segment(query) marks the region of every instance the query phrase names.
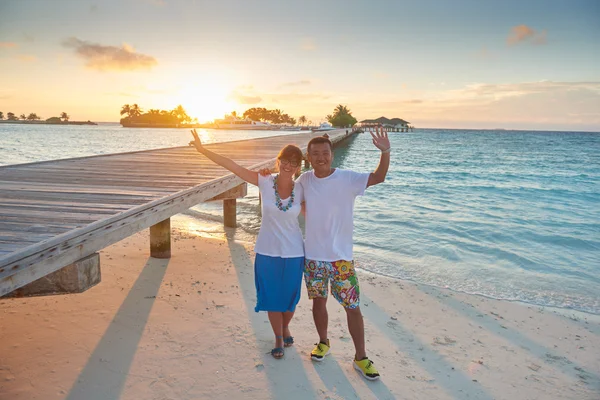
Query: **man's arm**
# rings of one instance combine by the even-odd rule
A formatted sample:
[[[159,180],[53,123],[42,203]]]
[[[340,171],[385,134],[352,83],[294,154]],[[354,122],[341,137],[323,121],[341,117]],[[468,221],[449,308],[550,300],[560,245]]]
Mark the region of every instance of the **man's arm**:
[[[389,168],[391,147],[387,133],[381,127],[381,130],[378,129],[375,134],[371,133],[373,139],[373,143],[377,148],[381,150],[381,154],[380,161],[375,171],[371,173],[368,180],[367,187],[368,187],[384,182]]]

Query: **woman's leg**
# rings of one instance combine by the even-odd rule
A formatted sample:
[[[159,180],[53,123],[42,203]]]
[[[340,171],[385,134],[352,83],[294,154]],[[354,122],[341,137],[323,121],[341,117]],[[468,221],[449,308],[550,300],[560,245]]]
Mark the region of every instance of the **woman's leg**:
[[[283,314],[285,313],[279,312],[268,312],[268,317],[272,327],[274,333],[276,338],[275,348],[283,348]]]
[[[283,317],[283,322],[282,320],[283,328],[283,334],[284,338],[291,337],[291,333],[289,329],[289,324],[294,316],[294,312],[284,312],[282,313]]]

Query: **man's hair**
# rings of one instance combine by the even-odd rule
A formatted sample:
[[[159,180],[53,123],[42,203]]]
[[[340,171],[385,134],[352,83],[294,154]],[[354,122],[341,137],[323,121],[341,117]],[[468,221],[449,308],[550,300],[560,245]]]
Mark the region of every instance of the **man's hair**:
[[[280,152],[278,156],[277,155],[277,159],[296,160],[300,162],[304,159],[303,154],[300,148],[294,145],[286,145]]]
[[[311,145],[315,144],[328,143],[331,150],[332,151],[333,151],[333,147],[332,142],[326,137],[320,136],[312,138],[308,143],[307,150],[310,153]]]

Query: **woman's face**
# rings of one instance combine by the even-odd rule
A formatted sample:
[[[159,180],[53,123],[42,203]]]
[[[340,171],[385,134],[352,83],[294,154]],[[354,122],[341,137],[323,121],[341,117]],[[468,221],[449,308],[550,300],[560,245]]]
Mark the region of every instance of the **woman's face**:
[[[288,175],[293,177],[296,173],[300,171],[301,165],[301,161],[294,158],[290,159],[282,158],[283,159],[278,159],[278,163],[280,175],[284,176],[288,176]]]

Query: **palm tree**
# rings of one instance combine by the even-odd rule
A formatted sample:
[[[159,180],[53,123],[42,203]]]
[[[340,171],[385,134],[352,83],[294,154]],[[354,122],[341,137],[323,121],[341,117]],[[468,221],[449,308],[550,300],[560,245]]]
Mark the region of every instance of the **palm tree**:
[[[20,119],[24,120],[28,119],[27,118],[25,114],[21,114],[20,117]]]
[[[306,116],[303,115],[299,117],[298,122],[303,126],[307,121],[307,120]]]
[[[339,104],[334,110],[334,115],[346,115],[350,114],[350,110],[345,106],[341,104]]]
[[[182,105],[178,105],[172,112],[178,119],[181,122],[187,122],[191,121],[191,117],[189,116],[185,110]]]
[[[129,116],[132,117],[139,117],[142,113],[143,112],[141,108],[136,104],[133,104],[130,108]]]
[[[27,116],[27,120],[34,121],[34,120],[38,120],[41,118],[35,113],[30,113],[28,117]]]
[[[64,122],[68,122],[70,117],[66,112],[62,112],[60,117]]]
[[[15,114],[11,112],[10,112],[8,112],[7,115],[7,120],[12,121],[19,119],[15,116]]]
[[[131,109],[129,104],[125,104],[124,106],[123,104],[121,111],[120,110],[120,115],[125,115],[126,113],[129,117],[130,115]]]
[[[3,120],[4,119],[4,115],[3,112],[0,111],[0,120]]]

